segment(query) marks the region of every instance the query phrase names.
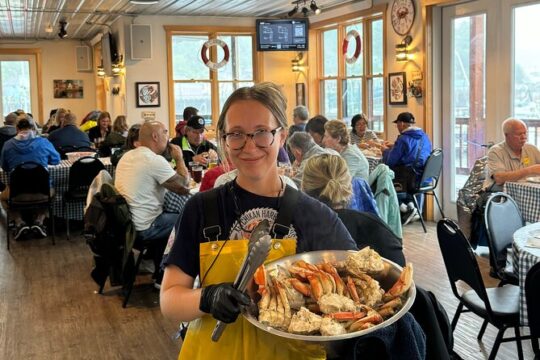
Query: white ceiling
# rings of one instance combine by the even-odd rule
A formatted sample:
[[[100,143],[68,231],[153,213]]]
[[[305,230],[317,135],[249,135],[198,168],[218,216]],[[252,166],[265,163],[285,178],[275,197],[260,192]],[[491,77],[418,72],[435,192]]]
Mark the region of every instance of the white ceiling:
[[[240,17],[286,17],[288,12],[293,9],[298,1],[286,0],[160,0],[156,5],[139,5],[131,4],[129,0],[0,0],[0,39],[20,40],[53,39],[57,38],[61,19],[66,21],[67,39],[89,40],[102,31],[105,25],[110,25],[121,16],[161,15],[172,16],[217,16]],[[324,11],[336,6],[348,3],[360,2],[364,0],[316,0],[316,4]],[[305,4],[308,9],[312,0],[306,0]],[[305,1],[300,0],[300,9]],[[302,16],[300,11],[295,16]],[[313,14],[310,10],[309,15]]]

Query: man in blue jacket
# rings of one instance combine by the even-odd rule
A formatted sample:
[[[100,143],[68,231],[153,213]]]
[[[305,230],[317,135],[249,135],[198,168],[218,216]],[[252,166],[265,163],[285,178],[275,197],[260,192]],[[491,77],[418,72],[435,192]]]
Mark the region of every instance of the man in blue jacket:
[[[384,150],[383,155],[383,162],[392,169],[400,165],[413,167],[417,175],[417,181],[421,178],[425,164],[431,152],[432,148],[431,142],[423,130],[415,126],[415,117],[409,112],[404,112],[399,114],[396,120],[394,121],[400,134],[397,139],[394,145]],[[404,194],[397,197],[405,204],[400,207],[404,213],[404,225],[420,218],[410,199]],[[421,209],[423,202],[423,197],[419,196],[417,199]]]
[[[34,123],[32,119],[27,116],[18,120],[16,127],[17,129],[17,135],[5,143],[0,156],[0,163],[3,170],[9,172],[21,163],[30,161],[38,163],[46,168],[49,164],[54,165],[60,163],[60,156],[53,146],[47,139],[36,136]],[[43,237],[47,236],[46,229],[42,222],[47,216],[47,209],[35,209],[35,221],[31,227],[27,225],[23,220],[20,213],[11,210],[12,217],[15,224],[15,233],[14,238],[16,239],[32,230],[35,234]],[[9,195],[9,189],[2,192],[2,201],[8,200]],[[30,198],[36,194],[20,194],[25,196],[27,200],[34,200]]]

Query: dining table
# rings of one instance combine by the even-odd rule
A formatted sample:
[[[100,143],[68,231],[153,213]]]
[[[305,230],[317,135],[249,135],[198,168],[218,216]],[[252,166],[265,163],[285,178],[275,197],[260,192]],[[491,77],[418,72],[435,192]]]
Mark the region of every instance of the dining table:
[[[64,193],[68,190],[69,182],[69,172],[72,165],[72,162],[68,160],[61,160],[59,164],[48,166],[49,175],[52,180],[52,185],[55,191],[55,194],[53,204],[53,212],[55,217],[64,218],[68,218],[71,220],[83,220],[84,208],[85,204],[82,202],[71,202],[66,204],[66,208],[64,213],[63,199]],[[109,157],[99,158],[99,159],[103,164],[111,176],[114,176],[114,167],[111,162]],[[5,184],[9,184],[9,173],[3,170],[0,170],[0,180]]]
[[[540,261],[540,222],[537,222],[518,229],[513,235],[512,254],[513,270],[519,281],[520,292],[519,299],[519,304],[520,322],[522,326],[528,326],[528,320],[527,305],[525,295],[525,281],[527,273],[531,267]]]
[[[537,178],[532,178],[514,182],[506,182],[504,186],[504,191],[513,198],[520,210],[523,220],[529,223],[534,223],[540,221],[540,183],[535,180]]]

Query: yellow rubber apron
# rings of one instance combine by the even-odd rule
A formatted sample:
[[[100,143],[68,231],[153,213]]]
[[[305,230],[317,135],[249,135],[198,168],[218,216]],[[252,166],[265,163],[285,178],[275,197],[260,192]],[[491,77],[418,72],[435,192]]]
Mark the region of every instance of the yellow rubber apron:
[[[259,359],[263,360],[290,359],[325,359],[326,355],[324,350],[321,346],[299,341],[285,339],[265,332],[250,324],[241,314],[235,323],[228,324],[219,341],[214,343],[210,338],[217,321],[210,315],[206,315],[201,318],[194,320],[190,324],[180,352],[179,359],[185,360],[204,359],[214,360],[225,359]],[[233,282],[247,252],[248,240],[231,240],[229,241],[215,241],[200,244],[200,277],[205,279],[203,286],[225,282]],[[272,261],[296,253],[296,239],[274,239],[271,250],[266,262]],[[224,246],[210,272],[206,274],[210,266],[223,246]]]

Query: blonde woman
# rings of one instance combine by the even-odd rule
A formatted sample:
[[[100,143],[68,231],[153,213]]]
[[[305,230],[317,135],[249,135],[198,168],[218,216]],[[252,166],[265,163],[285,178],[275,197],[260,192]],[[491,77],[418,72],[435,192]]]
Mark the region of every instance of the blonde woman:
[[[369,174],[369,163],[358,147],[350,144],[350,138],[345,123],[338,120],[331,120],[324,125],[325,133],[322,140],[324,147],[332,149],[338,152],[345,160],[349,169],[350,175],[353,177],[360,177],[367,181]]]
[[[66,116],[71,111],[63,108],[58,108],[60,109],[57,109],[54,115],[50,117],[50,118],[44,127],[43,132],[46,133],[50,133],[57,129],[63,127],[63,123]]]
[[[266,333],[249,324],[243,317],[238,317],[241,307],[250,303],[249,297],[231,286],[245,256],[251,231],[260,221],[267,220],[272,227],[271,235],[275,238],[267,260],[275,259],[301,252],[326,249],[356,249],[354,242],[336,214],[327,207],[303,193],[284,185],[278,173],[277,160],[278,153],[287,136],[286,99],[277,85],[270,83],[261,83],[253,86],[240,88],[234,91],[225,103],[217,124],[219,147],[227,155],[220,157],[231,161],[238,171],[237,177],[225,185],[194,195],[186,204],[183,215],[176,225],[170,238],[174,240],[171,251],[164,260],[165,272],[161,288],[160,302],[162,313],[171,319],[191,322],[181,348],[180,359],[213,359],[225,357],[229,359],[322,359],[327,357],[320,347],[296,342],[296,347],[285,340]],[[229,324],[218,342],[212,342],[211,335],[217,319]],[[194,279],[201,278],[201,288],[193,289]],[[272,226],[279,219],[280,226]]]
[[[378,252],[382,256],[403,266],[405,265],[405,259],[402,250],[402,242],[379,217],[371,213],[358,211],[347,208],[353,195],[352,181],[345,160],[338,155],[324,154],[313,157],[308,160],[304,169],[302,181],[302,189],[309,195],[325,203],[335,211],[357,244],[359,248],[369,246]]]

